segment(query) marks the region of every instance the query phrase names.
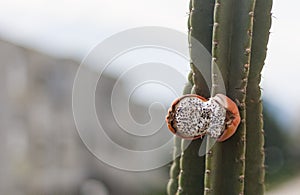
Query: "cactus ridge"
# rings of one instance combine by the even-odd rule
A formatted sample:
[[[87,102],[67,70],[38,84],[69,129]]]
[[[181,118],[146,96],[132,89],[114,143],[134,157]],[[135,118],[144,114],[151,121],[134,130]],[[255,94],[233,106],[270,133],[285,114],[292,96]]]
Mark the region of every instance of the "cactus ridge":
[[[265,155],[264,154],[264,141],[263,126],[262,105],[260,84],[261,76],[261,71],[263,67],[266,56],[267,47],[269,36],[269,32],[271,25],[271,16],[272,0],[256,0],[254,15],[253,37],[251,53],[251,66],[248,78],[247,92],[246,97],[246,106],[247,108],[246,113],[247,117],[246,120],[247,132],[246,137],[247,141],[246,146],[246,150],[245,190],[244,189],[245,194],[255,194],[260,195],[264,194],[265,187],[264,184],[265,169],[264,162]]]
[[[243,1],[231,0],[225,1],[217,0],[215,5],[213,39],[212,42],[213,47],[212,52],[213,57],[212,66],[213,67],[212,74],[214,74],[214,64],[217,64],[222,73],[224,79],[225,79],[227,95],[238,104],[241,118],[241,122],[235,134],[228,140],[223,143],[219,143],[215,144],[211,151],[212,155],[207,155],[206,162],[206,168],[210,170],[210,174],[206,175],[205,182],[205,188],[210,189],[207,194],[244,194],[245,162],[246,140],[246,110],[245,106],[246,92],[250,63],[252,37],[251,33],[253,28],[253,17],[255,0]],[[213,86],[212,95],[218,92],[218,84],[214,84],[218,79],[213,80]]]
[[[203,76],[200,72],[197,67],[193,62],[197,58],[195,49],[194,45],[194,41],[198,41],[209,51],[211,51],[211,43],[213,23],[213,17],[214,1],[210,0],[190,0],[190,11],[188,23],[189,34],[190,54],[191,59],[192,79],[193,87],[191,93],[195,93],[202,96],[206,98],[210,97],[209,87],[207,85]],[[203,194],[204,176],[205,156],[199,156],[198,153],[200,147],[202,143],[202,139],[198,139],[191,142],[186,140],[182,140],[181,147],[185,148],[182,152],[180,160],[180,167],[179,182],[177,194],[179,195],[188,194]],[[185,146],[189,143],[188,147]]]

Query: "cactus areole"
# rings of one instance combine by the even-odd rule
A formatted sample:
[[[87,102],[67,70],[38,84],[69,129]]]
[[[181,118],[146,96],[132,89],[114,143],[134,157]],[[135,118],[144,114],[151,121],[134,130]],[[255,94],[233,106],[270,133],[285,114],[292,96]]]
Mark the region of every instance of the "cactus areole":
[[[217,139],[219,141],[224,141],[233,135],[237,128],[239,124],[240,120],[240,116],[236,104],[230,99],[224,95],[218,94],[208,100],[198,95],[192,94],[188,94],[190,95],[185,95],[175,100],[172,104],[170,108],[166,117],[166,121],[171,132],[183,138],[192,140],[196,139],[201,138],[207,134],[213,138]]]

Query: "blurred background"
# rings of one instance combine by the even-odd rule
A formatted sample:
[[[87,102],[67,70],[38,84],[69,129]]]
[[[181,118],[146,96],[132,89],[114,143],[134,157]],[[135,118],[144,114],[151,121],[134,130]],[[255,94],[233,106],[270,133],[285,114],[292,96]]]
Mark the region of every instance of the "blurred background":
[[[26,0],[0,0],[0,154],[0,194],[26,195],[45,194],[115,195],[124,194],[165,194],[165,186],[168,180],[169,165],[147,172],[131,172],[119,170],[109,166],[100,161],[91,154],[82,142],[76,130],[72,112],[72,88],[77,69],[81,61],[96,44],[118,32],[135,27],[146,26],[160,26],[175,29],[183,33],[187,33],[188,1],[160,0],[147,1],[133,0],[85,0]],[[295,0],[274,0],[273,11],[273,20],[267,58],[263,73],[262,87],[263,91],[266,140],[266,156],[267,172],[266,177],[268,194],[296,194],[300,181],[300,148],[299,144],[300,138],[299,123],[300,103],[299,98],[300,90],[298,70],[299,60],[300,28],[296,9],[300,6],[300,2]],[[118,78],[112,74],[105,74],[102,83],[107,88],[98,91],[96,96],[106,101],[110,101],[110,91]],[[139,121],[146,122],[149,116],[144,114],[149,106],[143,101],[133,101],[132,115]],[[111,125],[110,117],[106,118],[106,124]],[[159,94],[161,90],[156,91],[153,87],[151,92]],[[187,63],[183,69],[187,72],[189,68]],[[128,90],[124,84],[124,94]],[[117,127],[114,123],[110,128]],[[115,139],[121,139],[115,134]]]

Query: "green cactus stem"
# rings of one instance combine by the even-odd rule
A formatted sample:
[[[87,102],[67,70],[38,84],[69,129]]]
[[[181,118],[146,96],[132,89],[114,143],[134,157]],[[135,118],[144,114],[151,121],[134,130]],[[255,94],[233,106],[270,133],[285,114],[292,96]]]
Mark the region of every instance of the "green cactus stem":
[[[176,136],[174,138],[173,160],[173,162],[170,169],[170,178],[167,187],[167,194],[169,195],[175,195],[178,189],[178,178],[180,170],[180,164],[181,146],[181,138],[180,138]],[[193,73],[191,70],[188,76],[188,82],[184,88],[183,92],[183,96],[185,94],[190,94],[192,89],[193,83]]]
[[[178,179],[180,168],[179,169],[180,163],[181,145],[181,138],[180,138],[176,136],[174,138],[173,161],[173,162],[170,169],[170,178],[167,187],[167,193],[168,195],[172,195],[176,194],[176,193],[178,189]]]
[[[241,123],[238,128],[236,133],[228,140],[224,142],[215,144],[206,157],[205,186],[205,194],[244,194],[244,188],[245,167],[246,135],[246,127],[245,123],[246,117],[246,110],[245,106],[247,82],[249,70],[252,38],[253,20],[255,0],[242,1],[232,0],[223,1],[217,0],[215,4],[213,37],[212,42],[213,47],[212,52],[213,60],[212,65],[217,64],[223,76],[227,93],[226,95],[238,104],[241,117]],[[215,78],[216,74],[213,68],[213,82],[212,95],[218,92],[219,78]]]
[[[272,0],[256,0],[254,15],[253,37],[251,53],[251,63],[250,72],[248,78],[246,106],[247,107],[246,114],[247,115],[246,122],[247,129],[246,140],[247,140],[246,147],[246,155],[245,186],[245,194],[249,195],[253,194],[260,195],[264,194],[264,178],[265,174],[264,163],[264,135],[263,130],[262,107],[260,83],[261,77],[261,71],[263,67],[266,56],[267,47],[269,36],[269,32],[271,25],[271,16]]]
[[[188,22],[191,64],[192,71],[189,76],[189,83],[185,89],[185,93],[195,93],[206,98],[220,93],[224,93],[238,105],[241,118],[241,122],[233,136],[226,141],[213,144],[212,139],[207,139],[207,146],[213,146],[206,155],[205,161],[198,154],[202,141],[201,139],[191,141],[176,139],[176,146],[173,154],[177,156],[181,152],[180,158],[176,158],[173,163],[170,174],[171,178],[169,184],[168,195],[192,195],[211,194],[215,195],[222,194],[243,195],[262,195],[264,191],[264,143],[261,93],[259,85],[261,78],[261,73],[266,55],[266,51],[271,23],[271,14],[272,0],[190,0],[190,13]],[[206,49],[212,53],[212,67],[211,85],[205,82],[206,72],[202,70],[198,63],[199,59],[197,47],[194,41],[199,41]],[[178,147],[181,141],[181,148]],[[211,86],[211,93],[209,91]]]
[[[220,0],[216,0],[215,4],[214,13],[214,24],[212,42],[212,85],[211,96],[213,96],[220,92],[220,87],[219,85],[220,79],[223,79],[225,85],[228,89],[228,84],[227,80],[228,74],[228,69],[230,61],[229,54],[229,49],[231,45],[232,22],[233,12],[228,11],[233,7],[234,2],[233,0],[229,0],[225,3],[222,3],[222,6],[220,6]],[[214,180],[216,178],[214,175],[216,164],[217,161],[212,159],[212,154],[213,150],[209,150],[206,157],[205,180],[205,194],[209,194],[213,190]],[[211,147],[214,141],[207,137],[207,151]],[[217,66],[216,61],[222,63],[222,66]],[[219,72],[216,71],[218,67],[222,75],[219,75]],[[219,77],[222,76],[222,78]]]
[[[195,64],[192,62],[196,61],[198,52],[196,47],[197,43],[193,43],[196,41],[199,42],[211,53],[211,42],[212,34],[213,18],[214,0],[190,0],[190,9],[188,23],[189,38],[190,50],[191,64],[191,68],[194,74],[193,73],[194,92],[197,94],[207,98],[210,96],[209,87],[208,87],[204,78],[199,69],[199,64]]]
[[[190,52],[191,60],[191,68],[193,72],[193,81],[194,85],[192,91],[192,92],[207,98],[210,96],[209,89],[202,74],[201,74],[198,66],[193,63],[197,57],[194,45],[194,41],[199,41],[210,53],[211,49],[211,42],[213,22],[213,17],[214,1],[210,0],[190,0],[190,11],[188,23],[189,33]],[[204,176],[205,156],[199,156],[198,153],[200,147],[202,143],[202,139],[198,139],[191,142],[186,140],[182,140],[181,146],[183,150],[180,160],[180,171],[179,178],[178,195],[195,194],[203,194],[204,184]],[[187,143],[189,145],[186,147]]]
[[[183,151],[180,160],[180,165],[179,184],[177,193],[178,195],[197,194],[203,194],[204,176],[204,170],[205,162],[203,156],[202,157],[197,154],[202,143],[200,138],[191,142],[187,140],[182,140],[181,144],[181,148]]]
[[[213,61],[212,62],[212,87],[211,96],[215,95],[222,92],[219,85],[220,83],[220,79],[223,79],[226,88],[228,88],[228,74],[230,62],[230,54],[231,42],[232,36],[231,38],[233,24],[232,23],[233,17],[234,17],[232,9],[234,6],[234,0],[226,0],[225,2],[220,0],[216,0],[214,12],[214,24],[212,42],[212,57]],[[219,75],[216,69],[216,65],[218,68],[223,75]],[[218,77],[222,76],[222,78]]]

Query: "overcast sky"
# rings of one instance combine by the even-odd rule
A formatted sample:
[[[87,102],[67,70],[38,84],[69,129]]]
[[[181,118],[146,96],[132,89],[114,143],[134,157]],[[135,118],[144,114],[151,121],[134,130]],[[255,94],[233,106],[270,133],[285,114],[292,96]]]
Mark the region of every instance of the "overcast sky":
[[[152,0],[150,1],[140,0],[38,0],[0,0],[0,38],[42,51],[55,56],[70,57],[79,60],[85,56],[92,47],[106,38],[117,32],[134,27],[145,26],[160,26],[172,28],[186,33],[186,28],[188,5],[188,1],[180,0]],[[300,110],[300,102],[298,97],[300,93],[300,77],[298,72],[300,68],[299,64],[300,60],[299,48],[300,42],[299,10],[300,5],[300,1],[294,0],[274,0],[273,11],[273,22],[266,64],[263,73],[263,83],[264,95],[280,108],[287,112],[281,116],[295,121],[297,117],[294,113]]]

